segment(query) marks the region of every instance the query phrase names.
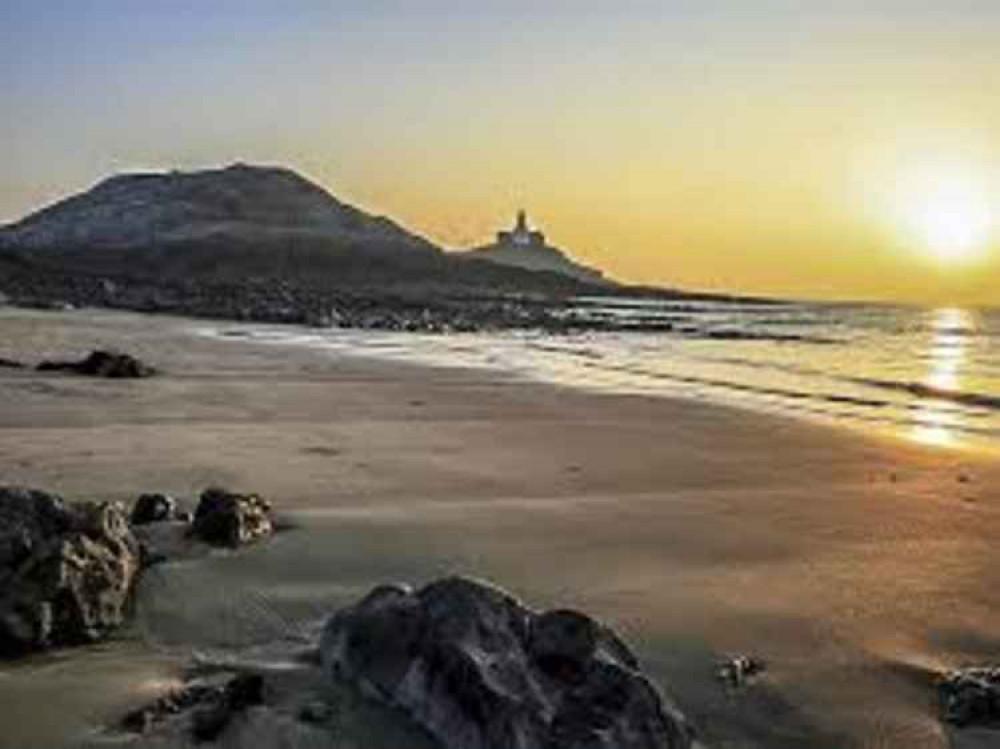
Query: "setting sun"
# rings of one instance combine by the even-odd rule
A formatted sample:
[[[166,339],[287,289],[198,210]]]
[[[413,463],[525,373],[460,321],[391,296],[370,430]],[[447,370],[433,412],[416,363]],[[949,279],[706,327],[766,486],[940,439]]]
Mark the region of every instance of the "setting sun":
[[[994,218],[987,189],[974,178],[956,176],[938,176],[916,181],[911,189],[901,196],[903,220],[909,243],[927,257],[942,265],[965,265],[986,259],[994,233]]]
[[[964,263],[982,258],[987,253],[990,237],[991,219],[987,206],[956,200],[945,200],[938,204],[928,207],[923,217],[923,231],[927,250],[932,257],[942,262],[951,263]]]

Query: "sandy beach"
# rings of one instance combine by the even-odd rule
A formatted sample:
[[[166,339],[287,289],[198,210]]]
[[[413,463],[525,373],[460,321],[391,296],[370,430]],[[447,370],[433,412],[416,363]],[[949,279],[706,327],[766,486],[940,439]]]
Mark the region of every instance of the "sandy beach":
[[[3,483],[40,487],[73,498],[131,500],[144,491],[165,491],[189,502],[210,483],[260,492],[299,527],[263,546],[160,568],[142,584],[135,631],[95,649],[50,655],[0,667],[0,704],[19,719],[0,732],[0,747],[45,749],[79,744],[90,726],[112,718],[164,686],[190,651],[258,641],[283,628],[305,626],[383,581],[421,582],[451,571],[490,578],[535,606],[578,606],[612,623],[635,645],[649,673],[678,701],[710,747],[937,747],[991,745],[999,734],[946,732],[938,721],[932,679],[943,668],[995,660],[1000,652],[1000,612],[994,600],[1000,577],[1000,509],[994,489],[1000,468],[991,455],[918,446],[899,439],[694,401],[599,394],[511,380],[501,373],[409,366],[296,347],[197,337],[191,320],[102,312],[55,313],[0,309],[0,356],[34,362],[46,357],[82,354],[96,346],[118,346],[161,367],[162,376],[142,381],[101,381],[0,368],[0,464]],[[739,694],[727,694],[713,676],[718,658],[743,653],[759,657],[769,666],[763,679]]]

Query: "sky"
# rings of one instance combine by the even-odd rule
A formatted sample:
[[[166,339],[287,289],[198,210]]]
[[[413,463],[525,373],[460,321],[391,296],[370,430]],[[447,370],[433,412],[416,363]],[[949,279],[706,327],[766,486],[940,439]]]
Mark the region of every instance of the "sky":
[[[236,161],[291,166],[346,201],[392,218],[450,249],[483,244],[523,206],[553,243],[621,280],[681,287],[812,298],[881,299],[933,304],[1000,304],[1000,6],[995,0],[658,0],[360,0],[2,0],[0,12],[0,222],[12,221],[64,195],[86,189],[109,174],[133,170],[211,167]]]

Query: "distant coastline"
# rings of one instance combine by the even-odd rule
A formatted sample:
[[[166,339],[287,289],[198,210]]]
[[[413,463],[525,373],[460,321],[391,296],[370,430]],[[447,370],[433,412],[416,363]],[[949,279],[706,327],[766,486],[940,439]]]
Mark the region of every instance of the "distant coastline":
[[[614,319],[599,322],[568,319],[563,310],[568,301],[581,296],[766,302],[762,299],[616,284],[547,245],[543,234],[529,229],[523,212],[513,232],[500,232],[499,245],[491,250],[450,254],[385,217],[373,216],[340,201],[315,184],[287,169],[238,165],[208,171],[118,175],[0,229],[0,293],[10,304],[45,308],[98,307],[258,322],[434,332],[537,328],[555,332],[571,329],[620,330]]]

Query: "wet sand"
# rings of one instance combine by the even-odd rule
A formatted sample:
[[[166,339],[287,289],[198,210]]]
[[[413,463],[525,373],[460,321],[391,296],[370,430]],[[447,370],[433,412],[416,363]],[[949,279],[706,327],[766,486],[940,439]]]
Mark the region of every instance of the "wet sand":
[[[949,747],[1000,744],[1000,734],[944,732],[937,720],[931,679],[935,669],[1000,659],[1000,544],[999,467],[996,459],[694,401],[595,394],[521,382],[483,371],[412,367],[297,348],[192,336],[192,321],[109,313],[58,313],[0,310],[0,356],[32,361],[115,344],[165,369],[164,376],[143,382],[105,381],[0,369],[0,474],[4,483],[34,485],[75,498],[131,499],[143,491],[165,491],[188,500],[212,482],[261,492],[300,526],[262,547],[163,567],[142,584],[135,631],[107,645],[0,666],[0,746],[27,749],[78,745],[88,726],[115,715],[163,686],[189,651],[260,641],[311,622],[384,580],[422,581],[454,571],[490,578],[536,606],[574,605],[604,618],[634,643],[650,673],[681,705],[713,747]],[[752,653],[768,663],[767,675],[744,693],[727,695],[714,679],[715,661],[724,654]]]

